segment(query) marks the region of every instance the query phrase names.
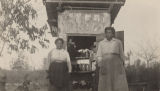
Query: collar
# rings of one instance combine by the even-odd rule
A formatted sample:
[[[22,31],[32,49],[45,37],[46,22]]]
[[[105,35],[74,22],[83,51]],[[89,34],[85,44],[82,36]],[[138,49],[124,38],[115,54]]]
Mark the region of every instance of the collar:
[[[109,41],[115,41],[116,39],[117,38],[113,38]],[[104,40],[104,41],[109,42],[105,37]]]

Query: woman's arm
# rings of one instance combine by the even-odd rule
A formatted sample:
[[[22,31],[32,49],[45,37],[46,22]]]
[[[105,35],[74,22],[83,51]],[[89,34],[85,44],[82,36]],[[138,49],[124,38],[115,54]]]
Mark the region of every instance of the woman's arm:
[[[67,60],[67,64],[69,72],[69,74],[72,70],[72,67],[69,54],[70,53],[66,52]]]
[[[47,65],[47,71],[49,68],[49,66],[51,62],[51,52],[52,52],[51,50],[48,54],[48,58]]]
[[[102,50],[101,43],[99,43],[97,52],[96,56],[97,58],[98,66],[100,66],[100,62],[102,61]]]

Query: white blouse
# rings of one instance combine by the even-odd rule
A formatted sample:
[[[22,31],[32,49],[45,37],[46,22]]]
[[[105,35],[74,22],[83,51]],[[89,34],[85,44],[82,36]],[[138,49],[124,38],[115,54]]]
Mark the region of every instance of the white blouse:
[[[53,62],[53,61],[59,62],[66,61],[67,63],[67,67],[68,65],[69,72],[71,72],[72,68],[70,59],[69,54],[66,50],[62,49],[58,49],[54,48],[56,49],[51,50],[48,55],[48,59],[49,63]],[[57,60],[58,60],[59,61],[57,61]]]

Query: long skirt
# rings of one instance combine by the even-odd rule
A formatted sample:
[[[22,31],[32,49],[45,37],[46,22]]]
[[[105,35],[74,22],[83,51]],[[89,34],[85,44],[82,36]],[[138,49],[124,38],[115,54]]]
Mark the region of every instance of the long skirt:
[[[50,64],[49,71],[49,78],[50,84],[49,91],[68,91],[69,87],[69,76],[67,64],[66,62],[53,62]]]
[[[110,55],[106,55],[104,56],[102,61],[101,63],[99,75],[99,80],[98,91],[129,91],[127,82],[126,77],[126,75],[122,60],[121,60],[119,55],[116,55],[112,54]]]

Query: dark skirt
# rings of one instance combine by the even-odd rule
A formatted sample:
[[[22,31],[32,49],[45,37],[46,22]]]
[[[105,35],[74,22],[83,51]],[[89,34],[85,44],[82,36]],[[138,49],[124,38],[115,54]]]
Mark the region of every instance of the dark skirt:
[[[69,75],[68,71],[67,62],[55,62],[57,61],[50,63],[49,70],[48,74],[49,72],[49,80],[50,84],[52,87],[54,91],[65,91],[61,89],[63,89],[68,87],[69,83]]]

